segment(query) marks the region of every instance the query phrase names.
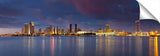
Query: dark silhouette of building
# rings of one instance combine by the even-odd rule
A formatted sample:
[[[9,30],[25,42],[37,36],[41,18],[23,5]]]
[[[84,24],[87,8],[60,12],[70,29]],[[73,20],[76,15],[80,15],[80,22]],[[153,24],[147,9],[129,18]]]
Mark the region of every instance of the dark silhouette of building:
[[[135,28],[135,32],[140,32],[140,21],[138,20],[135,21],[136,27]]]
[[[70,24],[69,27],[69,31],[71,34],[72,30],[72,24]]]
[[[78,31],[77,24],[75,24],[75,33]]]

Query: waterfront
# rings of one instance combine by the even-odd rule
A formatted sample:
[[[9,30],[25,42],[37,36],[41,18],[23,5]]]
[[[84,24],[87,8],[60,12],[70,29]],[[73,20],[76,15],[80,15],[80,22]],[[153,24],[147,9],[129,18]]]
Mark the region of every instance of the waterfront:
[[[160,38],[158,37],[127,37],[121,36],[117,37],[111,36],[113,37],[105,36],[84,36],[56,36],[50,37],[42,36],[38,36],[36,37],[0,37],[0,56],[157,56],[159,55],[160,47],[159,48],[160,40],[159,42]]]

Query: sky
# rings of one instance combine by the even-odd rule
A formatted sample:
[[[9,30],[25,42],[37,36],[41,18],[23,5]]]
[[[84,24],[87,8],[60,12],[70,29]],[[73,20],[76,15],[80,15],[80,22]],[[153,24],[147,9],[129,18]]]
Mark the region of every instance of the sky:
[[[21,32],[21,28],[23,28],[24,24],[25,23],[29,23],[30,21],[34,22],[35,26],[35,29],[39,29],[40,28],[44,29],[44,28],[49,26],[50,25],[57,26],[61,29],[67,29],[69,28],[69,24],[78,24],[78,28],[89,30],[89,29],[98,30],[98,28],[102,28],[103,29],[105,28],[105,24],[109,24],[111,28],[111,29],[115,29],[124,30],[127,32],[134,32],[135,30],[135,21],[139,19],[139,6],[136,0],[0,0],[0,34],[4,34],[17,32]],[[141,31],[143,31],[160,30],[160,26],[158,22],[153,20],[142,20],[140,21]]]

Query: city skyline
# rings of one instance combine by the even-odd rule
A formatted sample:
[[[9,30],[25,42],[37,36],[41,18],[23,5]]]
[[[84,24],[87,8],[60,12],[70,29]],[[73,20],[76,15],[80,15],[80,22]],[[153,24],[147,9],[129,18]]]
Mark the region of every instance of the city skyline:
[[[12,34],[4,34],[0,35],[1,37],[18,36],[160,36],[160,34],[158,30],[153,31],[153,30],[149,32],[147,32],[141,31],[140,24],[140,20],[136,20],[135,23],[135,31],[133,32],[128,32],[124,30],[126,29],[121,30],[117,28],[118,29],[112,29],[110,25],[109,24],[105,24],[105,27],[104,28],[100,27],[99,26],[98,30],[94,29],[89,29],[89,30],[81,28],[78,27],[78,24],[69,24],[68,26],[69,28],[67,29],[57,27],[59,26],[54,26],[50,25],[44,29],[41,28],[35,29],[36,28],[34,24],[34,22],[24,23],[24,25],[21,29],[21,32],[16,32]]]
[[[34,26],[34,22],[31,21],[29,23],[25,23],[23,24],[25,26],[20,29],[20,31],[16,31],[12,33],[5,33],[5,34],[14,34],[14,33],[19,32],[19,33],[28,33],[29,34],[32,33],[32,35],[36,29],[36,31],[42,31],[44,29],[44,30],[49,29],[48,31],[50,31],[54,29],[57,28],[57,30],[59,29],[58,26],[54,26],[54,25],[47,25],[46,27],[39,28]],[[73,24],[73,27],[72,24],[69,24],[68,26],[66,26],[66,28],[60,28],[60,29],[66,30],[66,31],[69,30],[69,32],[71,33],[71,32],[77,32],[78,29],[81,29],[82,31],[85,29],[85,31],[90,31],[91,30],[95,32],[98,31],[100,29],[107,32],[112,30],[111,27],[109,24],[106,24],[96,29],[92,29],[92,28],[86,29],[86,28],[79,28],[77,27],[77,24]],[[140,32],[141,31],[143,32],[142,29],[141,29],[142,27],[140,26],[140,20],[137,20],[135,21],[135,29],[132,32]],[[124,30],[125,31],[125,29],[118,29],[118,28],[115,29],[114,30],[123,31]],[[144,32],[151,32],[151,31],[156,31],[157,29],[154,30],[150,30],[150,31],[144,31]],[[24,32],[23,32],[23,29],[25,29]],[[55,27],[52,29],[52,27]],[[25,28],[28,28],[28,29],[25,29]],[[50,26],[48,27],[48,26]],[[30,28],[30,27],[32,27]],[[32,30],[31,29],[32,28]],[[107,28],[109,28],[107,29]],[[34,27],[35,27],[35,28]],[[74,28],[73,28],[74,27]],[[76,29],[76,30],[75,29]]]
[[[39,28],[44,29],[50,25],[54,26],[58,26],[61,30],[61,28],[67,29],[69,28],[68,25],[71,24],[78,24],[78,27],[87,30],[94,29],[98,30],[98,28],[104,28],[105,26],[105,24],[109,24],[111,29],[115,29],[124,30],[128,32],[134,32],[135,30],[135,20],[138,20],[139,18],[139,7],[137,2],[133,0],[118,0],[120,1],[112,0],[113,1],[109,0],[53,0],[55,1],[49,0],[29,0],[25,1],[13,0],[1,0],[0,3],[0,34],[6,34],[10,33],[21,32],[21,29],[24,25],[24,23],[29,23],[27,22],[33,21],[35,24],[34,23],[35,29],[39,30],[37,29]],[[157,21],[149,20],[141,20],[140,23],[141,26],[140,27],[142,31],[147,31],[156,30],[160,31],[160,25]]]

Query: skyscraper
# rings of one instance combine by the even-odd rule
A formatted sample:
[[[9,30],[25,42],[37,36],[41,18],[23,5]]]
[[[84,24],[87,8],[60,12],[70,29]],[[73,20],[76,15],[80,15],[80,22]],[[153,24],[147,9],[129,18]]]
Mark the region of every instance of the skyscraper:
[[[49,32],[52,33],[52,25],[50,25],[50,27]]]
[[[140,32],[140,21],[138,20],[135,21],[136,27],[135,28],[135,32]]]
[[[62,29],[61,31],[62,35],[64,33],[64,29]]]
[[[72,24],[70,24],[69,27],[69,31],[71,34],[72,30]]]
[[[24,34],[24,26],[21,31],[21,34]]]
[[[34,32],[34,23],[32,22],[29,23],[29,28],[30,34],[33,34]]]
[[[27,23],[25,23],[24,28],[24,32],[25,34],[29,34],[29,28]]]
[[[45,33],[48,34],[50,33],[50,27],[46,27]]]
[[[54,30],[54,34],[58,35],[58,26],[55,26]]]
[[[78,31],[77,24],[75,24],[75,33]]]
[[[111,32],[110,25],[106,24],[106,32]]]

